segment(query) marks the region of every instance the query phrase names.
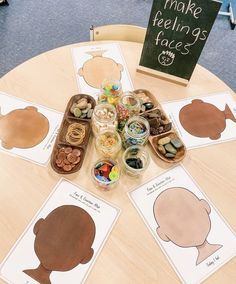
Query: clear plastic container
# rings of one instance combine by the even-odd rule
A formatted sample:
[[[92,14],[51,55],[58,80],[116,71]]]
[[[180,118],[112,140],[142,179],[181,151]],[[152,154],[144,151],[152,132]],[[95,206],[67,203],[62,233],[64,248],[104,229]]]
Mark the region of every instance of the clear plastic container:
[[[150,135],[150,129],[149,122],[144,118],[140,116],[133,116],[126,123],[121,135],[122,139],[122,144],[125,149],[133,145],[144,145],[147,143],[149,135]]]
[[[130,117],[134,116],[139,114],[141,105],[140,106],[140,101],[138,97],[132,92],[124,92],[121,97],[120,101],[116,108],[117,112],[118,122],[118,131],[122,131],[126,123]]]
[[[106,79],[102,82],[101,89],[101,93],[99,97],[99,102],[106,102],[114,105],[115,106],[119,103],[122,92],[122,86],[120,81],[118,80]]]
[[[115,161],[108,159],[101,159],[96,162],[92,168],[91,173],[92,178],[96,186],[100,189],[107,191],[114,187],[118,182],[120,177],[120,169],[119,165]]]
[[[147,168],[150,162],[150,156],[147,150],[142,146],[137,145],[127,148],[123,154],[122,159],[122,163],[124,172],[132,176],[137,176],[143,173]]]
[[[112,158],[112,159],[116,158],[121,149],[122,145],[121,144],[121,140],[120,136],[117,131],[111,130],[105,130],[98,135],[96,139],[96,148],[99,154],[106,158]]]
[[[92,129],[95,136],[102,132],[102,131],[110,129],[111,130],[116,130],[117,126],[117,115],[115,107],[113,105],[106,103],[100,103],[102,104],[98,104],[94,109],[92,117]]]

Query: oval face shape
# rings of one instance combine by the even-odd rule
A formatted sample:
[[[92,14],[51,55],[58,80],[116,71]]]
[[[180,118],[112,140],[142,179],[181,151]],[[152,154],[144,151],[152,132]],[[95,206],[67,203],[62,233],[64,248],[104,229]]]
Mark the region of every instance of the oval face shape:
[[[200,100],[193,100],[192,103],[185,106],[180,110],[179,115],[179,119],[181,124],[186,131],[192,135],[198,137],[208,137],[211,139],[216,139],[220,138],[221,134],[224,130],[226,126],[225,116],[224,112],[220,110],[215,106],[211,104],[204,102]]]
[[[193,247],[202,245],[206,239],[208,234],[210,230],[211,224],[208,210],[207,206],[209,206],[204,200],[204,202],[200,200],[191,192],[184,188],[169,188],[161,193],[157,198],[154,204],[154,215],[157,223],[160,229],[167,239],[177,245],[181,247]]]
[[[47,118],[42,114],[37,111],[37,108],[28,106],[24,109],[19,109],[12,111],[0,119],[0,139],[4,148],[9,149],[14,147],[19,148],[29,148],[33,147],[42,142],[48,133],[49,129],[49,123]]]
[[[51,271],[68,271],[75,267],[80,263],[85,263],[92,259],[87,257],[91,254],[92,246],[95,236],[95,224],[91,216],[86,211],[79,207],[70,205],[64,205],[53,210],[45,219],[41,219],[35,230],[36,237],[35,242],[35,251],[43,267]]]
[[[85,63],[83,67],[83,73],[82,75],[87,84],[95,88],[100,88],[103,81],[108,78],[112,80],[120,80],[121,76],[122,66],[118,64],[113,60],[109,58],[98,56],[91,59],[90,59],[86,62]]]

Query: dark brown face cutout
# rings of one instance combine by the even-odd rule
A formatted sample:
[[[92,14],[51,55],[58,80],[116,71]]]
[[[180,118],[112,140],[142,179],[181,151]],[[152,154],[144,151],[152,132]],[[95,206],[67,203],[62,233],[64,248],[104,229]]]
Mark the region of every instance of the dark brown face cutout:
[[[101,86],[102,82],[106,79],[113,80],[120,80],[121,78],[121,73],[123,70],[123,66],[120,64],[116,63],[113,59],[101,56],[106,51],[96,51],[94,52],[89,52],[87,53],[94,57],[90,59],[85,62],[82,68],[79,69],[79,75],[83,77],[87,84],[94,88],[101,88]]]
[[[197,99],[192,101],[192,103],[185,106],[180,110],[179,115],[179,119],[181,124],[186,131],[192,135],[198,137],[208,137],[213,140],[219,139],[226,126],[226,119],[230,119],[236,123],[236,120],[227,103],[224,111],[219,110],[217,107],[212,104],[204,102],[201,100]]]
[[[48,120],[45,116],[38,112],[37,107],[29,106],[24,109],[19,109],[12,111],[6,115],[0,117],[0,139],[3,147],[7,149],[12,149],[13,147],[20,148],[31,148],[37,145],[42,142],[47,135],[49,130],[49,124]]]
[[[154,216],[159,227],[157,229],[157,233],[163,241],[171,241],[176,245],[184,248],[193,247],[197,247],[199,254],[195,265],[197,265],[223,246],[219,245],[215,245],[209,244],[206,240],[211,228],[211,222],[209,216],[211,209],[208,203],[204,199],[199,199],[191,192],[184,188],[169,188],[161,193],[157,198],[154,204]]]
[[[91,216],[86,211],[79,207],[70,205],[66,205],[57,208],[50,213],[45,219],[39,219],[34,226],[34,232],[36,236],[34,246],[35,253],[40,261],[39,267],[35,269],[24,270],[23,272],[30,276],[41,284],[51,284],[49,277],[52,271],[67,271],[72,269],[79,264],[84,264],[90,261],[94,253],[92,246],[95,236],[96,229],[95,224]]]

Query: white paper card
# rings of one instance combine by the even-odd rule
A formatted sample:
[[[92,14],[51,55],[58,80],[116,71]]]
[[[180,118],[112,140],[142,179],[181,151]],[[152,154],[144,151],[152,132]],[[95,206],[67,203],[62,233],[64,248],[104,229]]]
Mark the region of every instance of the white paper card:
[[[45,277],[45,283],[60,284],[68,283],[73,284],[83,283],[110,233],[120,213],[119,209],[87,192],[66,180],[62,179],[56,186],[54,190],[27,228],[3,262],[0,269],[1,277],[9,283],[20,284],[30,284],[43,283],[32,278],[33,271],[26,273],[22,271],[31,269],[35,269],[41,264],[42,268],[39,273],[40,277]],[[45,276],[45,267],[49,270],[50,274]],[[42,217],[45,220],[39,221]],[[64,271],[60,271],[63,267]]]
[[[183,282],[188,284],[199,283],[221,266],[232,258],[236,253],[236,236],[221,216],[208,199],[201,191],[198,186],[182,166],[177,166],[139,187],[128,193],[134,205],[150,230],[152,234],[169,260]]]
[[[119,45],[112,43],[110,44],[103,44],[86,46],[78,47],[72,49],[72,53],[76,75],[78,86],[81,93],[83,93],[95,96],[100,90],[100,83],[95,82],[101,82],[105,79],[109,79],[112,74],[116,77],[118,76],[121,82],[123,91],[133,91],[133,86],[126,64]],[[96,76],[97,80],[93,80]]]
[[[162,105],[164,110],[170,118],[181,137],[187,148],[194,148],[218,143],[230,140],[236,139],[236,102],[229,93],[220,93],[212,95],[181,100],[164,103]],[[181,114],[184,115],[186,120],[181,120]]]
[[[62,120],[63,114],[56,111],[31,102],[26,101],[16,97],[10,96],[4,93],[0,92],[0,106],[1,110],[0,125],[0,151],[3,151],[13,155],[19,156],[24,159],[29,160],[37,164],[46,165],[49,159],[58,130]],[[5,132],[6,128],[15,135],[14,138],[9,141],[9,136]],[[39,130],[38,136],[35,141],[35,135]],[[45,131],[41,133],[40,132],[44,126],[45,127]],[[31,108],[30,112],[25,108]],[[29,142],[33,139],[33,143]],[[6,144],[4,147],[4,139]]]

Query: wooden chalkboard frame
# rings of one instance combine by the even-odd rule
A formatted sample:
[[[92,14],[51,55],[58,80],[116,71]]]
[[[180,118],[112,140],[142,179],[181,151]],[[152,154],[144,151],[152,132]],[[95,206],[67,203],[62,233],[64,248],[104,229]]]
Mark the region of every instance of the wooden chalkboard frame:
[[[217,0],[154,0],[151,11],[145,39],[139,65],[136,71],[160,78],[186,86],[188,84],[201,53],[220,9],[222,2]],[[169,64],[164,64],[160,58],[161,54],[163,59],[169,57]]]

